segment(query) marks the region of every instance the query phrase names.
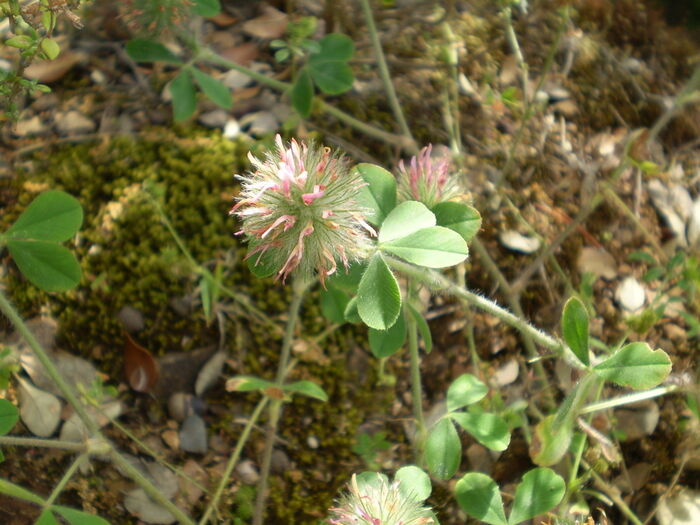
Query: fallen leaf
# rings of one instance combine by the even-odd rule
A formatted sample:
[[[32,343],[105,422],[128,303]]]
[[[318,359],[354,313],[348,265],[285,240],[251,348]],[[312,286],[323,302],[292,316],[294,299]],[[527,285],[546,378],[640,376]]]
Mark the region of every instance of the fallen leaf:
[[[141,392],[148,392],[154,387],[158,380],[159,372],[159,368],[157,363],[149,351],[136,343],[131,336],[125,333],[126,339],[124,351],[124,369],[127,380],[132,389]]]
[[[90,437],[89,433],[85,425],[77,413],[73,413],[64,424],[60,433],[60,440],[64,441],[79,442],[84,441]],[[112,401],[107,403],[102,404],[99,411],[94,407],[87,407],[87,413],[99,427],[106,425],[111,419],[115,419],[122,413],[122,405],[120,401]]]
[[[175,522],[176,519],[168,510],[151,500],[142,488],[137,488],[128,492],[125,496],[124,505],[128,512],[146,523],[167,525]]]
[[[82,52],[76,52],[69,50],[63,50],[59,56],[55,59],[50,61],[40,61],[34,62],[24,70],[24,77],[31,80],[35,80],[41,83],[51,83],[59,80],[76,65],[86,60],[89,56]]]
[[[41,437],[49,437],[56,429],[60,421],[61,409],[61,404],[58,398],[49,393],[38,388],[33,385],[28,381],[18,377],[20,398],[20,415],[23,422],[34,435]]]
[[[61,375],[69,385],[74,387],[80,384],[89,387],[98,376],[97,369],[88,361],[80,357],[61,351],[56,351],[49,354],[52,361]],[[50,377],[46,373],[44,368],[31,350],[27,348],[20,356],[20,364],[30,377],[36,386],[52,394],[62,398],[63,394],[58,388]]]
[[[264,9],[264,14],[260,16],[247,21],[242,25],[242,29],[247,35],[263,39],[269,39],[280,38],[285,34],[288,22],[288,18],[286,14],[272,7],[269,6]]]
[[[586,273],[588,272],[607,280],[614,279],[617,275],[617,269],[615,259],[606,250],[592,247],[583,247],[577,260],[577,267],[580,273]]]
[[[195,395],[200,396],[214,384],[220,377],[227,356],[226,352],[219,351],[210,358],[201,369],[197,377],[195,384]]]

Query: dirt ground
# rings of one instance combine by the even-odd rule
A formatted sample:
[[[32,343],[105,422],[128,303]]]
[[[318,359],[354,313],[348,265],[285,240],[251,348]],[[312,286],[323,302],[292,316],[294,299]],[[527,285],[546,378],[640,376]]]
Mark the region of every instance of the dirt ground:
[[[513,9],[513,27],[526,68],[527,88],[538,103],[523,102],[523,71],[496,2],[480,0],[439,2],[395,1],[377,9],[377,24],[400,100],[417,142],[448,145],[457,135],[462,143],[454,164],[467,199],[480,211],[484,222],[465,266],[449,274],[556,335],[564,302],[575,292],[594,308],[591,335],[606,346],[637,339],[664,350],[673,358],[672,382],[687,386],[697,383],[698,328],[699,240],[690,238],[700,219],[700,105],[691,103],[672,113],[674,100],[700,65],[700,46],[691,7],[666,10],[659,3],[628,0],[530,0],[527,12]],[[129,188],[152,179],[166,186],[165,208],[179,234],[201,264],[223,267],[226,280],[282,327],[290,292],[277,282],[256,280],[241,263],[245,249],[234,240],[235,223],[226,216],[238,187],[232,175],[247,170],[246,151],[284,127],[288,136],[314,137],[360,161],[374,162],[392,170],[406,154],[395,145],[378,142],[318,111],[305,121],[294,117],[287,97],[257,83],[232,79],[234,106],[227,112],[202,99],[193,120],[172,126],[171,104],[162,93],[174,70],[161,64],[135,64],[124,51],[124,43],[135,35],[129,5],[97,0],[82,14],[84,30],[60,26],[62,57],[34,72],[53,92],[26,99],[18,122],[4,122],[0,142],[0,226],[5,229],[39,189],[62,188],[78,197],[86,211],[85,233],[75,247],[85,274],[78,289],[63,296],[37,293],[25,284],[5,252],[2,256],[7,290],[26,318],[52,319],[56,347],[93,364],[122,401],[117,425],[105,426],[107,435],[129,454],[149,461],[153,454],[181,468],[207,488],[216,483],[257,398],[225,391],[224,378],[239,373],[273,378],[281,335],[224,299],[209,320],[198,303],[198,284],[153,209],[129,204]],[[412,460],[408,426],[411,414],[408,354],[400,352],[385,365],[394,382],[382,384],[363,329],[346,325],[326,334],[316,289],[305,302],[295,350],[299,362],[292,376],[321,382],[332,402],[298,401],[285,408],[271,486],[269,523],[317,523],[352,473],[367,469],[367,462],[353,450],[358,434],[383,435],[386,444],[373,451],[375,465],[389,472]],[[698,425],[684,395],[672,395],[595,417],[592,425],[610,438],[620,458],[611,461],[600,443],[591,445],[584,458],[597,475],[581,493],[596,523],[629,523],[618,501],[652,524],[658,503],[685,488],[700,491]],[[550,384],[534,380],[532,343],[494,318],[438,294],[425,303],[435,348],[423,358],[424,408],[429,415],[444,397],[447,384],[464,372],[474,373],[493,387],[495,406],[564,398],[576,377],[537,347]],[[287,81],[293,73],[287,63],[276,63],[269,46],[272,14],[286,20],[315,15],[328,31],[346,32],[355,42],[353,90],[327,101],[361,120],[394,133],[399,132],[380,81],[360,10],[341,2],[249,2],[222,0],[224,15],[201,24],[204,41],[232,60]],[[132,485],[109,463],[97,461],[70,481],[59,502],[95,512],[114,523],[140,523],[122,504]],[[46,449],[5,447],[0,476],[47,497],[70,463],[70,453]],[[490,474],[507,494],[532,465],[526,433],[517,428],[507,451],[495,456],[464,434],[461,473],[476,469]],[[264,435],[256,431],[222,500],[222,523],[247,523]],[[148,393],[135,392],[124,374],[125,328],[159,362],[160,382]],[[206,441],[199,453],[183,450],[178,419],[169,405],[181,392],[206,424]],[[466,522],[451,496],[453,482],[436,482],[430,502],[443,524]],[[33,506],[0,495],[0,523],[31,524],[38,514]],[[223,371],[202,395],[193,396],[198,373],[218,350],[227,354]],[[200,516],[207,499],[194,485],[179,483],[176,502],[194,516]],[[221,132],[233,120],[241,133],[229,141]],[[659,274],[676,253],[683,254],[681,266]],[[453,69],[441,59],[448,48],[459,58]],[[631,279],[639,293],[629,300],[623,284]],[[10,324],[3,319],[3,340],[10,341]],[[31,435],[21,423],[12,434]],[[623,393],[609,387],[602,399]],[[641,292],[644,304],[630,307]],[[17,400],[16,386],[5,397]]]

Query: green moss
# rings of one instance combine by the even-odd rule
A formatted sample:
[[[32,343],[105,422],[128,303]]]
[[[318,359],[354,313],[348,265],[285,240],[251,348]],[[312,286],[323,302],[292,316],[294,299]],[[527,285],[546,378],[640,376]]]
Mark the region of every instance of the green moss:
[[[201,315],[197,310],[188,318],[181,317],[168,306],[170,300],[193,292],[196,283],[191,271],[150,202],[144,198],[143,183],[153,183],[164,187],[163,207],[197,261],[212,261],[228,251],[237,249],[233,222],[227,215],[235,188],[233,173],[245,169],[243,148],[215,134],[184,137],[171,131],[154,129],[138,139],[122,137],[105,142],[69,146],[37,154],[23,184],[41,185],[64,190],[78,198],[84,208],[85,222],[73,249],[81,262],[83,277],[79,288],[65,294],[49,296],[29,285],[15,272],[9,276],[12,298],[27,318],[46,306],[60,322],[62,343],[73,351],[89,357],[102,356],[101,368],[115,378],[121,365],[121,327],[116,319],[117,312],[126,304],[143,311],[146,329],[137,338],[155,354],[182,348],[183,337],[187,336],[187,349],[210,342],[216,335],[201,322]],[[19,190],[17,211],[23,209],[36,194]],[[235,286],[249,277],[244,270],[229,279],[228,285]],[[5,220],[9,223],[18,213],[10,211]]]

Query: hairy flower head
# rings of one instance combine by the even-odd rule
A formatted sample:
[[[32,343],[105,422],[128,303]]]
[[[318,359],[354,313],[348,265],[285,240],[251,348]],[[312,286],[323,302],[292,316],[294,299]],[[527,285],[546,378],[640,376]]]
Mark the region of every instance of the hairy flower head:
[[[422,501],[400,490],[400,481],[389,482],[386,476],[377,473],[377,478],[368,482],[358,483],[357,475],[353,475],[347,491],[339,500],[336,507],[330,509],[331,515],[328,522],[332,525],[426,525],[435,523],[430,509],[424,506]]]
[[[375,235],[374,231],[363,219],[364,209],[358,204],[357,195],[364,183],[357,171],[351,171],[345,159],[327,148],[301,144],[293,139],[287,148],[278,134],[275,139],[276,147],[262,160],[248,154],[254,170],[246,174],[237,176],[241,181],[241,190],[238,201],[230,212],[242,221],[242,229],[236,233],[245,235],[250,246],[247,258],[255,257],[255,265],[265,260],[283,281],[292,273],[309,280],[318,274],[322,282],[336,271],[339,261],[347,268],[351,261],[363,257],[368,246],[368,235]]]
[[[398,189],[399,197],[403,200],[415,200],[421,202],[430,208],[439,203],[450,200],[459,194],[459,186],[454,176],[450,176],[450,160],[446,157],[431,157],[432,145],[428,145],[421,150],[418,155],[411,158],[409,167],[407,169],[402,159],[398,166]]]

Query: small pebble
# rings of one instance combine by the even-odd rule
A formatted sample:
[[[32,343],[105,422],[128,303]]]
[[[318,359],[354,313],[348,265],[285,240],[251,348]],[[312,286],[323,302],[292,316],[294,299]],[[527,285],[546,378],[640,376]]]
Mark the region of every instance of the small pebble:
[[[55,118],[56,128],[65,135],[89,133],[95,130],[96,125],[93,121],[78,111],[72,110],[64,113],[58,113]]]
[[[615,299],[622,308],[630,312],[633,312],[641,308],[644,304],[646,300],[646,295],[644,287],[633,277],[626,277],[619,285],[615,293]]]
[[[258,470],[255,464],[250,460],[243,460],[237,465],[235,469],[236,473],[240,478],[242,482],[249,485],[253,485],[257,483],[260,477]]]

